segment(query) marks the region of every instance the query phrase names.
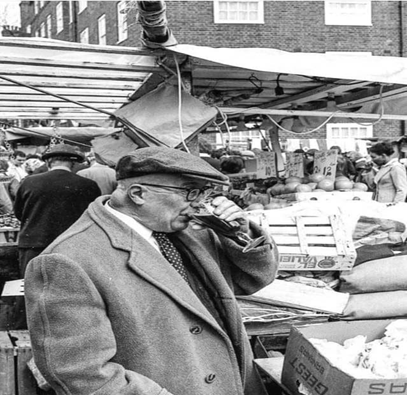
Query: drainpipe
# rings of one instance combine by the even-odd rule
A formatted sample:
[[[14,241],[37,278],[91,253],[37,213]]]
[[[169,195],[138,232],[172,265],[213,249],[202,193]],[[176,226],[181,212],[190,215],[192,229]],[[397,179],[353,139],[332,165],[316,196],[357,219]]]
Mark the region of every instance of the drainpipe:
[[[400,22],[399,33],[400,57],[404,57],[404,27],[405,21],[403,13],[404,12],[404,8],[403,1],[399,1],[399,18]],[[401,120],[401,130],[403,135],[407,134],[406,133],[406,124],[405,120]]]
[[[77,1],[73,1],[72,4],[72,31],[73,41],[75,42],[79,42],[78,25],[78,19],[77,14],[78,8]]]
[[[166,5],[164,1],[137,1],[138,11],[138,21],[142,28],[142,32],[141,39],[144,45],[149,48],[155,48],[172,46],[177,44],[177,42],[168,26],[166,14]]]

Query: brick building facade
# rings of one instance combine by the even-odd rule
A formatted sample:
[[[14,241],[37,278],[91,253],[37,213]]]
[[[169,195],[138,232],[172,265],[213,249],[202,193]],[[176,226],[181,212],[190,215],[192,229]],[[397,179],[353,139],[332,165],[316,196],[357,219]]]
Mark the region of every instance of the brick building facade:
[[[407,27],[407,4],[401,1],[340,0],[300,1],[239,1],[239,3],[249,3],[248,7],[261,7],[261,21],[257,23],[233,23],[219,23],[218,7],[224,6],[231,1],[166,1],[168,23],[179,43],[215,47],[253,47],[274,48],[294,52],[356,52],[379,56],[405,56],[407,52],[407,40],[404,39]],[[140,27],[137,23],[134,2],[118,1],[22,1],[20,5],[22,30],[32,35],[62,40],[112,45],[140,46]],[[373,135],[382,138],[396,138],[405,133],[405,126],[403,121],[382,121],[372,128]],[[361,23],[329,22],[329,18],[336,18],[335,14],[329,15],[329,7],[340,3],[346,12],[353,12],[356,5],[366,19]],[[307,138],[325,138],[327,131],[323,129]]]

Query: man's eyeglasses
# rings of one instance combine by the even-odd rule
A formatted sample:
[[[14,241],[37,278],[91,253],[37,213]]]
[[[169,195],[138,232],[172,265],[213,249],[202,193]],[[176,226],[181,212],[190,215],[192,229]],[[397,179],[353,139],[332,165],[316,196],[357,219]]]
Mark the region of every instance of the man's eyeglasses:
[[[143,183],[139,185],[141,185],[155,187],[166,189],[170,189],[182,191],[187,201],[193,201],[197,199],[200,195],[205,193],[207,190],[211,190],[214,188],[210,186],[208,186],[200,188],[196,188],[178,187],[163,185],[155,184]]]

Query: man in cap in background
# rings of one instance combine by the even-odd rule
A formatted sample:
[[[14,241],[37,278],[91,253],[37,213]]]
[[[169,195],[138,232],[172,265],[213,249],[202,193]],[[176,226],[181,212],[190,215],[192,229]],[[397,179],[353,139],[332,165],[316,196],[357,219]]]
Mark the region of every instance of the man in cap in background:
[[[104,164],[97,153],[89,156],[88,159],[90,163],[90,167],[80,170],[76,174],[81,176],[92,180],[96,182],[101,190],[101,194],[104,195],[110,194],[113,192],[117,185],[115,174],[115,170]]]
[[[84,161],[84,156],[72,146],[65,144],[58,144],[48,149],[41,157],[47,164],[49,171],[45,173],[30,176],[24,179],[17,191],[14,206],[15,215],[21,222],[18,244],[19,252],[20,275],[24,276],[26,266],[31,259],[38,255],[55,239],[75,222],[82,214],[91,202],[101,195],[100,189],[95,182],[84,178],[72,173],[72,169],[75,162],[80,162]]]
[[[245,253],[240,240],[194,225],[191,218],[208,185],[225,184],[228,178],[201,159],[178,150],[161,147],[140,148],[119,160],[116,167],[118,186],[112,195],[98,198],[72,227],[29,264],[25,279],[25,290],[30,332],[35,361],[40,372],[58,394],[135,394],[264,395],[264,389],[253,365],[253,358],[235,296],[251,294],[272,282],[277,270],[278,255],[270,236],[259,227],[247,220],[246,213],[224,196],[217,196],[212,203],[216,215],[228,223],[238,222],[241,231],[253,238],[263,235],[265,242]]]

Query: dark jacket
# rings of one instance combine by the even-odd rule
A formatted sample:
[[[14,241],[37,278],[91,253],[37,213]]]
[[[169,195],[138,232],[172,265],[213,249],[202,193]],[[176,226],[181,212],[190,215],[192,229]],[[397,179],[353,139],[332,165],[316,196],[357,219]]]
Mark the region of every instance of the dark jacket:
[[[91,202],[95,200],[101,193],[99,188],[95,182],[65,170],[53,170],[48,172],[27,177],[22,181],[16,195],[14,206],[15,215],[21,222],[18,244],[20,248],[34,247],[39,248],[48,246],[53,240],[72,225],[82,214]]]

